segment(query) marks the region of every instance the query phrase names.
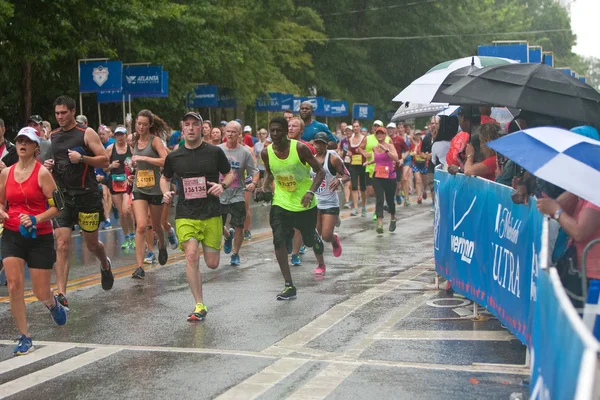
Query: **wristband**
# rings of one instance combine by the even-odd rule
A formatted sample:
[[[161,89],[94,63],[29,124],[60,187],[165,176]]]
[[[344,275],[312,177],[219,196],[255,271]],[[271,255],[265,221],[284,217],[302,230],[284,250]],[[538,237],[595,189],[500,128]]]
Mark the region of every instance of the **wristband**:
[[[309,190],[308,189],[306,193],[311,193],[314,197],[315,193],[313,191]]]
[[[84,159],[84,155],[82,153],[79,161],[79,163],[83,163]]]
[[[49,206],[51,207],[55,207],[55,202],[53,198],[48,198],[47,201]]]

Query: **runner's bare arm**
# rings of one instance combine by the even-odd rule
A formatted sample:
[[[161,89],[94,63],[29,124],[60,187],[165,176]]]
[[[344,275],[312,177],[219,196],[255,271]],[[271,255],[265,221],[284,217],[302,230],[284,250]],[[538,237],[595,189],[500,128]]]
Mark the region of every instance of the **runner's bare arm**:
[[[8,217],[6,213],[5,214],[6,206],[6,191],[5,187],[8,174],[8,172],[10,168],[4,168],[0,174],[0,222],[3,222],[4,218]]]
[[[40,169],[38,177],[38,182],[42,191],[44,195],[47,199],[51,199],[56,188],[56,184],[51,174],[48,170],[44,169]],[[37,224],[38,223],[50,220],[60,213],[56,206],[50,206],[47,210],[40,214],[35,216]]]
[[[164,174],[161,176],[160,183],[160,187],[161,191],[163,194],[163,202],[167,204],[171,202],[173,195],[174,197],[174,192],[171,191],[171,187],[170,182],[171,182],[171,178],[167,178]]]
[[[341,158],[337,157],[332,157],[331,159],[336,171],[336,176],[341,177],[332,181],[329,188],[330,190],[334,191],[340,186],[349,181],[350,181],[350,177],[348,172],[343,163]]]
[[[86,128],[84,139],[85,144],[92,152],[95,156],[83,156],[76,152],[69,150],[69,157],[73,163],[84,163],[95,168],[107,168],[109,163],[109,159],[97,133],[91,128]]]
[[[263,161],[265,168],[266,174],[262,187],[258,188],[259,191],[269,191],[271,190],[274,178],[270,169],[270,167],[268,157],[268,151],[266,147],[261,153],[261,157]]]
[[[105,171],[103,172],[109,173],[111,169],[113,169],[118,168],[119,164],[119,162],[117,161],[110,162],[110,158],[112,154],[112,151],[114,147],[114,143],[113,143],[106,148],[106,154],[109,160],[109,165],[108,167],[103,169]]]

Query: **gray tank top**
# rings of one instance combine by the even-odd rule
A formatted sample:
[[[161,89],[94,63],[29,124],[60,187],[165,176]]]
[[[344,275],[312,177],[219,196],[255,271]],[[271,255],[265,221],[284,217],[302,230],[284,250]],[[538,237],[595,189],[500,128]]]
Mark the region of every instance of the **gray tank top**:
[[[136,192],[148,195],[163,195],[160,188],[161,168],[144,161],[137,161],[136,166],[136,173],[133,191]],[[139,149],[137,142],[133,150],[133,155],[144,156],[154,158],[160,158],[158,152],[153,148],[152,143],[155,136],[151,135],[148,143],[145,148]]]

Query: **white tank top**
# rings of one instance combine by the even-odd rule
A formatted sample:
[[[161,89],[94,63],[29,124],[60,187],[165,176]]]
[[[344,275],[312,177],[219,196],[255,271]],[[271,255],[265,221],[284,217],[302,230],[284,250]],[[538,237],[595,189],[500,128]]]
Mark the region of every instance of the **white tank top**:
[[[332,174],[328,167],[329,163],[329,157],[331,156],[340,158],[334,150],[328,150],[326,154],[323,166],[325,173],[325,178],[317,189],[316,191],[316,195],[318,202],[317,206],[320,210],[339,207],[339,198],[337,192],[329,190],[330,184],[337,178],[335,174]],[[311,178],[313,178],[317,175],[311,170]]]

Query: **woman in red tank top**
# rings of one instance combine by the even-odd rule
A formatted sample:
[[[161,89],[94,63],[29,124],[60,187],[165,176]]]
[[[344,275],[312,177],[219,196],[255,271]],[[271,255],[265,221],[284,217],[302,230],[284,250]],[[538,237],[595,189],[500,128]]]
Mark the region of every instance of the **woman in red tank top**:
[[[9,168],[4,169],[0,175],[0,222],[4,222],[4,229],[1,248],[9,291],[11,311],[21,335],[17,346],[14,351],[14,355],[25,355],[34,349],[28,333],[24,295],[24,269],[26,263],[30,271],[33,292],[38,299],[46,305],[56,323],[63,326],[66,322],[66,312],[53,294],[50,283],[52,270],[56,257],[51,219],[58,214],[58,210],[54,205],[52,198],[56,185],[50,172],[34,159],[34,155],[39,149],[40,140],[34,128],[22,128],[16,138],[18,162]]]

